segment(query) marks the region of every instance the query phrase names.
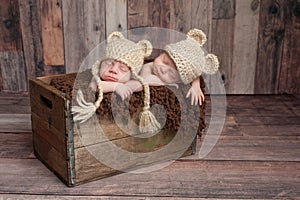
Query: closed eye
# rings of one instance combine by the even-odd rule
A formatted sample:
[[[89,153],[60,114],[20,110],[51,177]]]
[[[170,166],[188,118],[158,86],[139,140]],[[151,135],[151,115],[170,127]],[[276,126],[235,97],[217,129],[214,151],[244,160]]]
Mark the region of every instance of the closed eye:
[[[129,70],[129,68],[127,66],[123,65],[121,65],[120,68],[120,70],[124,72],[128,72]]]

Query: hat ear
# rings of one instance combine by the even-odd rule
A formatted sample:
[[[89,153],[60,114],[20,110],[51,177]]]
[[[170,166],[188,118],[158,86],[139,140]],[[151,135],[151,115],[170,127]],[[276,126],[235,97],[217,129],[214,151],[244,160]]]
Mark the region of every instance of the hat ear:
[[[124,39],[124,37],[120,32],[116,31],[114,32],[113,32],[108,36],[107,40],[108,42],[112,42],[113,40],[120,39]]]
[[[138,45],[141,47],[144,54],[144,57],[150,56],[152,52],[153,48],[151,42],[147,40],[142,40],[138,42]]]
[[[207,40],[207,38],[204,32],[198,29],[194,29],[190,30],[187,34],[187,37],[190,38],[194,39],[195,41],[199,43],[200,46],[203,46]]]
[[[213,54],[207,54],[205,57],[205,67],[204,72],[208,74],[213,74],[218,70],[219,66],[219,62],[217,56]]]

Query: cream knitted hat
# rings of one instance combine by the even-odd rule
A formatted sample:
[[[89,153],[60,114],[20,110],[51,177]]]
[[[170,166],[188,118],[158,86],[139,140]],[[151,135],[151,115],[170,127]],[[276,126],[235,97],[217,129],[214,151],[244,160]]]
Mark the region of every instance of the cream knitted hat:
[[[143,111],[140,117],[140,132],[145,133],[151,133],[155,132],[160,129],[160,125],[157,121],[154,116],[150,111],[150,91],[149,86],[138,74],[142,67],[144,62],[144,58],[148,56],[152,53],[152,44],[147,40],[142,40],[136,43],[127,39],[119,32],[112,32],[107,39],[107,43],[105,49],[105,53],[104,57],[96,61],[96,62],[92,67],[92,73],[93,77],[96,81],[99,92],[98,97],[93,105],[90,103],[85,102],[82,92],[79,89],[77,97],[77,101],[80,106],[76,106],[72,108],[73,113],[77,115],[74,116],[74,121],[84,122],[92,116],[100,106],[100,104],[103,98],[103,92],[99,75],[100,66],[102,61],[106,59],[113,59],[117,61],[121,62],[125,64],[129,67],[131,71],[133,76],[143,85],[145,92],[144,102],[144,106]]]
[[[181,80],[185,84],[191,83],[194,79],[200,76],[202,72],[209,74],[213,74],[218,70],[219,66],[219,62],[217,57],[213,54],[209,54],[205,55],[205,51],[203,46],[207,40],[206,35],[201,30],[197,29],[191,29],[187,34],[187,39],[183,40],[176,43],[166,45],[165,50],[174,62],[180,75]]]

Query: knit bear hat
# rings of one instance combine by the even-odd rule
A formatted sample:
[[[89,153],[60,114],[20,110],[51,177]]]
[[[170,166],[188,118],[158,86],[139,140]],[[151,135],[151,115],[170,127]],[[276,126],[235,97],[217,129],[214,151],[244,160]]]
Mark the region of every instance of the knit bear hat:
[[[144,62],[144,58],[150,56],[152,52],[152,44],[147,40],[142,40],[136,43],[127,39],[119,32],[113,32],[108,36],[107,41],[107,45],[105,51],[105,57],[102,59],[113,59],[123,63],[127,65],[130,69],[135,71],[138,74],[142,67]]]
[[[187,39],[183,40],[176,43],[166,45],[165,50],[174,62],[180,75],[181,80],[185,84],[191,83],[191,82],[202,74],[202,72],[209,74],[214,74],[218,70],[219,66],[219,62],[217,57],[213,54],[209,54],[205,55],[205,51],[203,46],[207,40],[206,35],[201,30],[197,29],[191,29],[187,34]]]
[[[149,86],[138,74],[142,67],[144,62],[144,58],[148,56],[152,53],[152,44],[147,40],[142,40],[136,43],[127,39],[119,32],[112,32],[108,37],[104,56],[93,64],[91,71],[94,79],[96,81],[99,92],[98,96],[94,104],[89,103],[85,102],[82,92],[79,90],[78,92],[77,99],[76,99],[79,105],[72,108],[72,111],[74,115],[74,121],[83,122],[89,119],[96,111],[100,106],[103,99],[103,91],[101,81],[102,83],[99,73],[101,62],[107,59],[112,59],[121,62],[125,64],[129,67],[131,71],[133,76],[143,85],[145,92],[144,102],[144,106],[143,111],[140,117],[140,132],[145,133],[151,133],[155,132],[160,129],[160,125],[157,121],[154,116],[150,111],[150,91]]]

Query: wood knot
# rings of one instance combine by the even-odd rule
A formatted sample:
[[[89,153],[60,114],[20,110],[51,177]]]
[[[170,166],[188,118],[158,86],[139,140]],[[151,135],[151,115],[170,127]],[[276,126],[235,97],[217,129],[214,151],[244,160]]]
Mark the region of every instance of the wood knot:
[[[12,28],[14,23],[13,24],[13,20],[9,19],[5,19],[7,20],[4,20],[4,24],[6,29],[8,29]]]
[[[259,0],[253,0],[251,3],[251,9],[252,11],[256,11],[259,6]]]
[[[300,4],[296,4],[294,7],[292,12],[295,17],[300,18]]]
[[[274,15],[278,13],[279,11],[279,7],[276,5],[271,5],[269,8],[269,13]]]

